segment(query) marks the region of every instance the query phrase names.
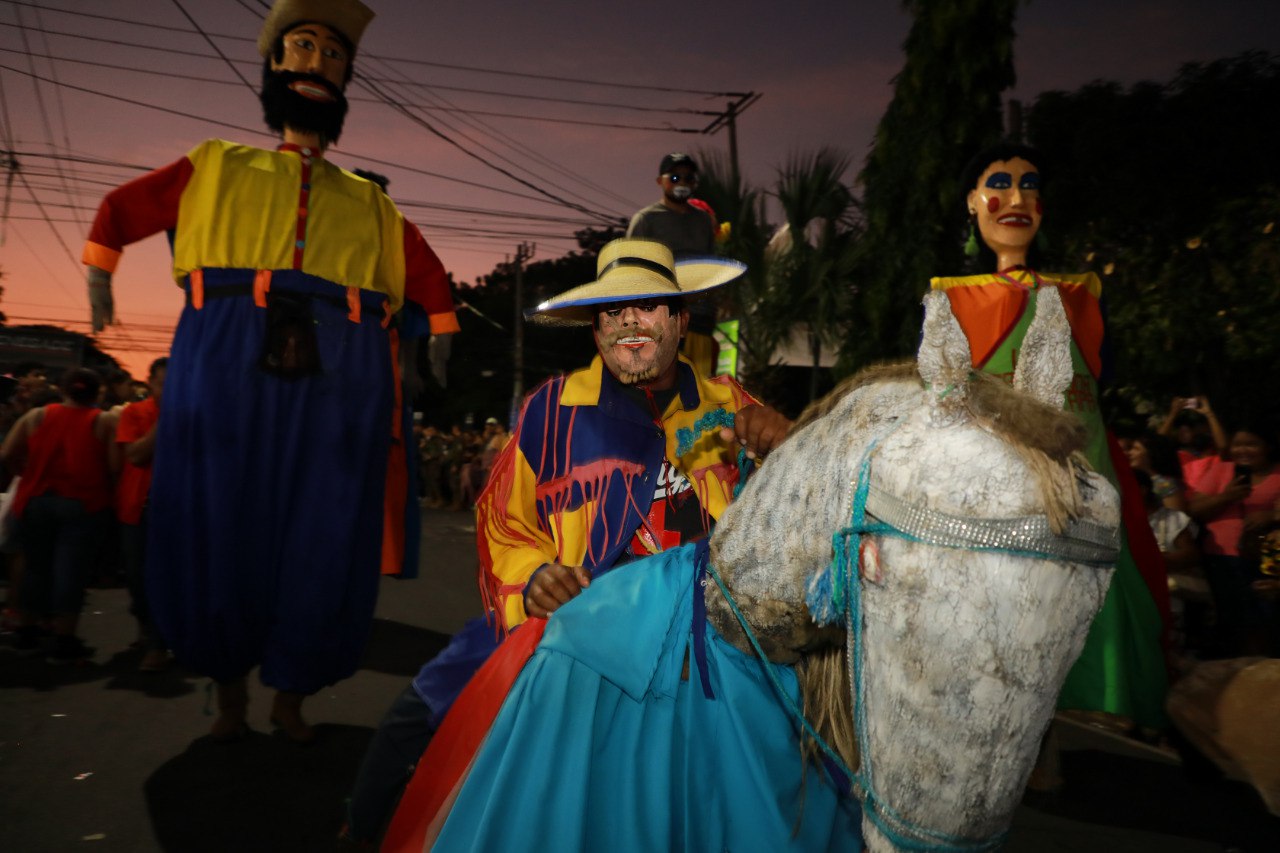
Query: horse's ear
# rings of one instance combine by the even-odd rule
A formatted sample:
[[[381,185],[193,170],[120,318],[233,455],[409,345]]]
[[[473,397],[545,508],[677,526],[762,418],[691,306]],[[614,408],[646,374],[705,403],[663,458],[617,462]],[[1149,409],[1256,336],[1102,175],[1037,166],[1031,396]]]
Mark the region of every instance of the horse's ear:
[[[1070,344],[1071,334],[1070,327],[1057,287],[1043,287],[1038,290],[1035,314],[1019,350],[1013,381],[1014,386],[1053,408],[1062,408],[1063,396],[1073,379],[1073,371]]]
[[[918,370],[925,383],[936,395],[935,399],[948,399],[963,400],[966,394],[969,377],[972,370],[972,358],[967,338],[951,310],[949,297],[941,291],[930,291],[924,298],[925,317],[921,342],[918,353]]]

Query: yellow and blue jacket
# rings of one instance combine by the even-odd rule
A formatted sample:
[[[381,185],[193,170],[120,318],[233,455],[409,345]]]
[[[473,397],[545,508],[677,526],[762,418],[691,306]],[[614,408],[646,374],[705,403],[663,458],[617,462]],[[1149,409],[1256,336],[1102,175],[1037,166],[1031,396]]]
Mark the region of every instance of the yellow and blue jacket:
[[[757,402],[729,377],[703,378],[683,356],[678,364],[678,391],[658,420],[631,399],[597,356],[587,368],[548,380],[528,396],[515,435],[495,463],[493,473],[478,503],[477,533],[481,566],[481,588],[488,607],[499,612],[508,630],[526,620],[523,592],[534,571],[551,562],[588,567],[594,576],[614,566],[648,514],[664,457],[689,480],[709,521],[718,519],[728,504],[739,477],[734,446],[720,439],[720,430],[738,410]]]

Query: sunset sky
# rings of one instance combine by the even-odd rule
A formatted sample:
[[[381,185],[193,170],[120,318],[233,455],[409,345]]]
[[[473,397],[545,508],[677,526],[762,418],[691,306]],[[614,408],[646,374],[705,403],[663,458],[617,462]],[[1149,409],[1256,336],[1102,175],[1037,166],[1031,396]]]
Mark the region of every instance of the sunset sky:
[[[367,0],[378,14],[361,43],[346,130],[331,159],[347,168],[366,167],[390,176],[390,193],[425,234],[457,281],[471,283],[525,241],[537,243],[535,259],[558,256],[574,248],[574,229],[622,217],[658,198],[653,176],[664,152],[727,148],[727,136],[678,132],[705,127],[735,92],[763,95],[738,121],[738,146],[747,179],[767,184],[788,153],[830,145],[850,151],[860,165],[891,92],[910,22],[900,3],[889,0],[850,2],[627,3],[556,0],[521,4],[488,0]],[[80,251],[97,202],[112,186],[177,158],[211,135],[271,147],[255,94],[261,70],[254,43],[267,3],[255,0],[0,0],[0,147],[17,161],[3,207],[3,309],[12,324],[51,322],[79,332],[89,330]],[[1184,62],[1214,60],[1252,49],[1280,51],[1280,4],[1270,0],[1169,0],[1158,2],[1031,0],[1020,9],[1015,50],[1018,84],[1010,95],[1028,101],[1047,89],[1073,89],[1094,79],[1167,81]],[[182,299],[169,274],[168,247],[160,236],[128,249],[116,277],[116,310],[123,323],[98,339],[136,375],[166,348]]]

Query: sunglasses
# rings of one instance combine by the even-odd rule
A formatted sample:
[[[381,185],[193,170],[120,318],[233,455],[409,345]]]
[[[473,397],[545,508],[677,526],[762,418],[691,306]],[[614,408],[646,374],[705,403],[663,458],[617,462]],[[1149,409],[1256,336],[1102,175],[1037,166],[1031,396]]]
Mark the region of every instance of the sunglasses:
[[[695,184],[698,182],[698,178],[696,174],[692,174],[685,176],[673,173],[670,173],[664,176],[673,183],[677,184],[682,183],[691,184]]]

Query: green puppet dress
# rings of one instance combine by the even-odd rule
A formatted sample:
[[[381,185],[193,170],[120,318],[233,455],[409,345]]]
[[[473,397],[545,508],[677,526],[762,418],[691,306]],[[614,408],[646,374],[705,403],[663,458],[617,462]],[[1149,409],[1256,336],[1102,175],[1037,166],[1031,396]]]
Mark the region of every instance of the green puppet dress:
[[[1106,599],[1091,628],[1082,653],[1066,679],[1058,702],[1061,709],[1105,712],[1126,717],[1145,727],[1161,728],[1164,724],[1163,704],[1167,682],[1162,643],[1167,607],[1167,589],[1163,566],[1126,461],[1106,432],[1099,409],[1097,379],[1100,371],[1103,325],[1099,300],[1101,286],[1096,274],[1042,276],[1029,269],[1016,269],[1001,274],[932,278],[932,288],[947,293],[953,312],[969,340],[974,367],[1012,381],[1019,350],[1035,312],[1036,300],[1041,287],[1057,285],[1072,331],[1073,381],[1064,396],[1064,407],[1078,415],[1087,427],[1085,454],[1093,467],[1121,491],[1123,508],[1122,548]]]

